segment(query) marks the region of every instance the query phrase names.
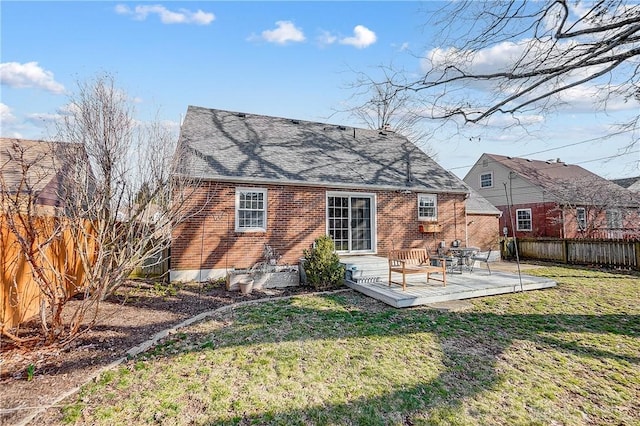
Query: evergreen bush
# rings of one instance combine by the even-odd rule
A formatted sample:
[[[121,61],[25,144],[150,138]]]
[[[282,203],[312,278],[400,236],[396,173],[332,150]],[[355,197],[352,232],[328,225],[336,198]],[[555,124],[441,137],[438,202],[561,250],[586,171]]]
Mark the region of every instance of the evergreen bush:
[[[316,238],[314,246],[311,250],[305,249],[304,254],[305,259],[304,266],[308,284],[318,290],[323,290],[342,286],[345,273],[345,269],[335,251],[335,246],[333,240],[327,235]]]

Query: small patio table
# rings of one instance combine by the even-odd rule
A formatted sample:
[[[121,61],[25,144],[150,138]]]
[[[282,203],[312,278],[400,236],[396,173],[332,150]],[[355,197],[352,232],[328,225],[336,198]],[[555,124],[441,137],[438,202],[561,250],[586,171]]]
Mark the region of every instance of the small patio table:
[[[470,258],[480,250],[476,247],[459,247],[455,248],[453,246],[450,250],[452,256],[456,261],[451,263],[450,271],[448,272],[455,273],[457,267],[459,273],[463,273],[463,268],[466,268],[471,273],[471,269]]]

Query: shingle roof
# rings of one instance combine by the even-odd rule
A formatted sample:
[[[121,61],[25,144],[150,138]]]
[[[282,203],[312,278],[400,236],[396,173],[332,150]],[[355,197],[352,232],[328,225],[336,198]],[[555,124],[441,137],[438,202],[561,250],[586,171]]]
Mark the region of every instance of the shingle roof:
[[[6,138],[0,138],[0,169],[5,190],[14,192],[18,190],[23,179],[28,180],[32,191],[40,191],[49,183],[56,173],[54,158],[52,154],[52,145],[46,142],[33,140]],[[25,177],[23,166],[29,165]]]
[[[610,180],[614,183],[624,188],[629,188],[635,184],[639,183],[640,181],[640,176],[635,177],[618,179],[616,179]]]
[[[280,183],[360,188],[372,188],[407,189],[440,192],[468,192],[462,181],[451,173],[445,170],[422,151],[403,137],[394,133],[282,118],[189,106],[183,123],[177,152],[181,159],[181,173],[186,176],[199,179],[265,183]]]
[[[9,138],[0,138],[0,172],[2,180],[2,190],[11,193],[23,193],[30,192],[37,196],[40,203],[53,205],[58,197],[59,186],[63,183],[60,173],[64,171],[67,155],[84,155],[81,145],[75,144],[46,142],[46,141]]]
[[[633,193],[577,165],[572,165],[558,161],[543,161],[514,157],[510,157],[493,154],[483,154],[491,160],[501,164],[547,192],[550,196],[556,196],[557,202],[585,203],[585,193],[591,197],[588,204],[596,204],[600,202],[611,203],[612,199],[617,198],[618,203],[636,207],[640,201]],[[576,187],[580,189],[575,191]]]

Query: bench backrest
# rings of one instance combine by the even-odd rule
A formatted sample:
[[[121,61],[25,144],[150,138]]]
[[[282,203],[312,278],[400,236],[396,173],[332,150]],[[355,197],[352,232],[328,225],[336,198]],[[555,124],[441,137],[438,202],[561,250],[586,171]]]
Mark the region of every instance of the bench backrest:
[[[401,260],[406,262],[408,264],[420,264],[429,263],[429,257],[428,253],[426,249],[421,249],[417,248],[415,249],[397,250],[393,250],[389,252],[389,261],[397,261]]]

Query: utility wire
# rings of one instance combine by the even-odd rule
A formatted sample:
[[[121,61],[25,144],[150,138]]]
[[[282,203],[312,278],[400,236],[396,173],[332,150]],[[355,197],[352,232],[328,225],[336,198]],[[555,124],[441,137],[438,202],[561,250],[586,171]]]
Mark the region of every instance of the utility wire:
[[[636,130],[637,129],[630,129],[612,133],[606,136],[597,137],[556,147],[517,156],[512,156],[519,158],[526,158],[526,157],[570,147],[584,144],[600,140],[603,140],[609,137],[629,132]],[[575,163],[576,164],[581,164],[589,162],[598,161],[604,159],[613,158],[635,153],[640,152],[640,151],[631,151],[606,157]],[[451,170],[461,169],[471,167],[476,164],[471,164],[473,165],[459,166],[448,169]]]

